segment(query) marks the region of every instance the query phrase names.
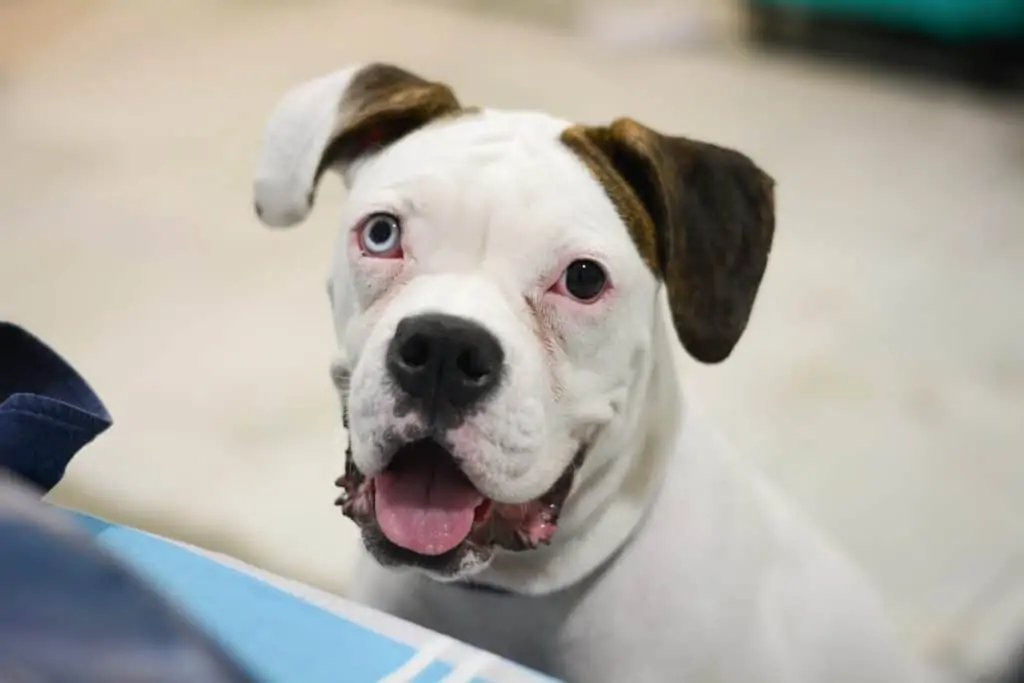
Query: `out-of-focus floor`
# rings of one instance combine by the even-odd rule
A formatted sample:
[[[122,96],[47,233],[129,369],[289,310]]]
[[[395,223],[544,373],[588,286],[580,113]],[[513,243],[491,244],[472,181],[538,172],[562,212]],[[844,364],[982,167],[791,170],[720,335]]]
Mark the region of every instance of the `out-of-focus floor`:
[[[443,5],[382,0],[250,2],[239,0],[97,1],[9,0],[0,6],[0,315],[23,323],[72,359],[106,399],[117,425],[79,457],[53,499],[111,518],[227,552],[290,576],[342,591],[355,548],[354,535],[331,504],[344,443],[327,372],[333,342],[323,287],[340,189],[329,181],[312,221],[292,233],[266,233],[251,216],[250,170],[265,117],[281,92],[298,81],[354,61],[387,59],[452,83],[466,103],[541,109],[595,122],[627,113],[654,126],[739,147],[771,171],[779,182],[777,243],[756,315],[736,355],[722,367],[691,369],[691,385],[742,455],[771,475],[865,566],[913,637],[934,656],[985,658],[1024,625],[1024,128],[1019,104],[984,100],[961,90],[743,51],[734,42],[697,51],[616,52],[527,23],[511,24]]]

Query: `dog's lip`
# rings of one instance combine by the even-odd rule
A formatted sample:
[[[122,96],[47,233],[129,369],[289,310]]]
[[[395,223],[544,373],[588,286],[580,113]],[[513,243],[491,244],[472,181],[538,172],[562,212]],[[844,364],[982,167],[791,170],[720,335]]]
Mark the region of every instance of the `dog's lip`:
[[[581,447],[573,459],[549,490],[537,498],[524,503],[502,503],[481,493],[482,501],[475,507],[473,525],[468,535],[455,550],[470,548],[488,555],[499,548],[511,551],[523,551],[549,544],[557,529],[559,515],[572,487],[576,472],[582,463],[585,449]],[[376,476],[368,476],[359,470],[348,452],[346,463],[346,473],[335,481],[335,485],[344,490],[334,503],[341,507],[343,513],[363,528],[379,528],[374,508],[376,493],[374,484]],[[395,453],[415,440],[395,446]],[[393,457],[388,467],[394,463]]]

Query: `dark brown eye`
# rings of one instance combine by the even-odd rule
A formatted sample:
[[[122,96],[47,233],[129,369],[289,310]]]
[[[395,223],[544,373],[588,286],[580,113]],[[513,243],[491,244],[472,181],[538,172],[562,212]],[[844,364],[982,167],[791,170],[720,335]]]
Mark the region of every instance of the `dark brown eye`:
[[[596,300],[605,290],[607,283],[607,277],[602,266],[594,260],[588,259],[580,259],[570,263],[564,272],[562,278],[562,285],[565,294],[578,301],[586,303]]]

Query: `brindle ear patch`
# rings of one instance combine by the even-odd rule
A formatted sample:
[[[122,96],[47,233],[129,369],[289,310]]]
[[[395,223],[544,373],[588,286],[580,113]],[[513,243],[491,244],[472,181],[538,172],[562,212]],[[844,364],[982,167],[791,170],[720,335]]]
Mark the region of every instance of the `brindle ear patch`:
[[[745,330],[766,267],[774,232],[774,182],[748,158],[736,151],[688,139],[662,135],[629,119],[620,119],[605,127],[571,127],[562,136],[563,142],[578,154],[607,192],[624,221],[643,260],[666,286],[677,336],[693,357],[708,364],[726,359]]]
[[[661,267],[655,224],[638,196],[636,188],[626,181],[624,174],[619,171],[615,162],[615,153],[610,154],[605,150],[613,149],[609,128],[577,126],[566,129],[561,136],[562,142],[581,158],[587,168],[605,190],[626,226],[641,257],[650,270],[660,277]]]
[[[332,136],[332,140],[325,150],[317,170],[317,179],[328,168],[338,163],[347,164],[361,156],[389,145],[416,129],[437,118],[458,113],[462,108],[452,90],[447,85],[429,81],[398,67],[387,64],[370,64],[355,75],[340,104],[339,124]]]

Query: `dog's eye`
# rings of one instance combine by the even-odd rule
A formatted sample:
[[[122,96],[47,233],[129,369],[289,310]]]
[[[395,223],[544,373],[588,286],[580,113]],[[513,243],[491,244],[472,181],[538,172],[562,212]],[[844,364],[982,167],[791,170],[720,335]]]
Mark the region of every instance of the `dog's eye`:
[[[558,288],[566,295],[582,303],[590,303],[597,300],[603,293],[607,286],[607,276],[602,266],[594,260],[588,259],[579,259],[570,263],[563,273]]]
[[[357,234],[359,246],[364,255],[379,258],[399,258],[401,254],[401,228],[399,220],[396,216],[386,213],[374,213],[365,218],[359,227]]]

